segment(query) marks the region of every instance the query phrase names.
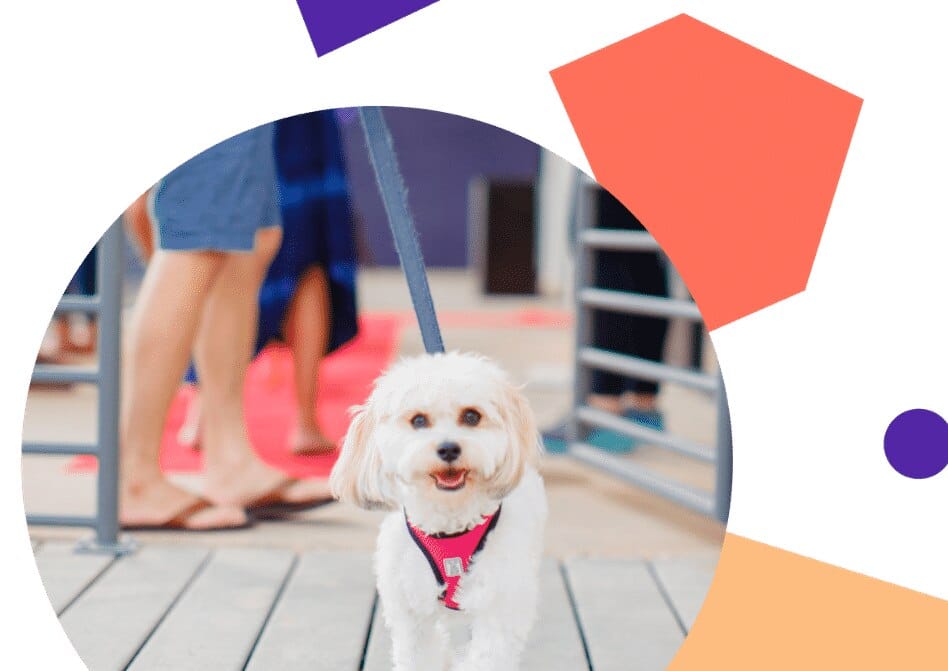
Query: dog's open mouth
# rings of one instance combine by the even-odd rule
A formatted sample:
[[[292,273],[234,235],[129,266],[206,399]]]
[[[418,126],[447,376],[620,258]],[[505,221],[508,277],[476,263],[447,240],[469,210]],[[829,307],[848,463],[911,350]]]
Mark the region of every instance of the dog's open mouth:
[[[466,483],[468,471],[466,470],[447,469],[447,470],[432,473],[431,476],[435,481],[436,487],[441,490],[454,491],[462,489]]]

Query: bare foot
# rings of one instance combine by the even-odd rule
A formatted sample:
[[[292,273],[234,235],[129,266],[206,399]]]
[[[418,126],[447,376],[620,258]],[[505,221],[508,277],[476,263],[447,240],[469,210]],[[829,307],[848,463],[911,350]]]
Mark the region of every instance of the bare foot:
[[[196,508],[201,499],[163,479],[157,479],[152,481],[129,486],[123,485],[120,497],[120,522],[123,527],[152,527],[159,528],[186,511]],[[230,505],[212,505],[185,516],[180,521],[182,528],[194,530],[210,530],[236,528],[247,524],[248,518],[242,507]]]
[[[40,346],[36,362],[45,364],[52,363],[58,364],[63,362],[64,358],[64,343],[66,331],[65,320],[60,317],[56,317],[49,325]]]
[[[176,437],[177,443],[183,447],[198,450],[200,448],[202,408],[200,392],[196,392],[190,401],[187,408],[185,418],[177,433]]]
[[[329,501],[333,499],[327,479],[291,479],[283,471],[273,468],[255,458],[241,467],[227,469],[226,473],[217,468],[213,474],[209,469],[205,493],[209,499],[223,505],[232,505],[244,508],[253,505],[259,500],[278,491],[280,501],[289,504]]]
[[[97,341],[97,323],[81,315],[71,315],[66,320],[66,336],[63,343],[64,349],[74,354],[90,354],[95,352]]]
[[[288,477],[285,472],[267,465],[257,454],[251,445],[243,424],[239,421],[225,421],[226,417],[217,418],[209,411],[217,409],[209,407],[205,417],[202,440],[206,468],[205,497],[219,504],[237,506],[245,509],[253,507],[262,500],[286,504],[309,503],[316,504],[332,500],[327,479],[298,480]]]
[[[336,448],[335,442],[330,439],[316,426],[310,427],[297,426],[292,433],[289,442],[289,446],[292,453],[299,455],[319,455],[332,453]]]

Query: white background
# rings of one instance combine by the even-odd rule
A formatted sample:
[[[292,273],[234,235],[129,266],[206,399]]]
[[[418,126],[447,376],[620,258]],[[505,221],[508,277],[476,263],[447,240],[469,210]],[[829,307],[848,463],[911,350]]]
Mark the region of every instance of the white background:
[[[855,2],[686,2],[447,0],[317,60],[294,0],[114,1],[4,3],[0,25],[3,70],[0,217],[8,236],[0,249],[0,279],[7,305],[0,412],[0,516],[4,545],[0,618],[5,666],[18,669],[81,668],[43,595],[27,541],[20,490],[18,449],[28,380],[37,347],[59,293],[93,242],[136,195],[170,169],[209,145],[258,123],[317,108],[374,104],[422,107],[463,114],[516,132],[589,169],[549,78],[549,70],[683,11],[866,99],[807,292],[714,333],[731,400],[735,446],[732,532],[948,599],[948,545],[942,540],[948,501],[948,475],[917,483],[897,476],[883,460],[881,438],[889,420],[904,409],[922,405],[948,416],[948,351],[944,315],[948,245],[945,210],[948,154],[945,21],[931,2],[904,2],[882,9]]]

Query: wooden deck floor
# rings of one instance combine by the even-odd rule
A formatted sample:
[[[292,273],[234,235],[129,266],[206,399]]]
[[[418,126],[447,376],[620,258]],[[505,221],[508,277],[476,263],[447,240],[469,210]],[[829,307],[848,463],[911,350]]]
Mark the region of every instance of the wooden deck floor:
[[[282,670],[381,671],[388,668],[389,638],[379,618],[368,554],[305,553],[255,548],[201,548],[149,545],[122,559],[74,553],[72,544],[48,541],[37,546],[36,559],[50,599],[75,648],[91,671]],[[666,667],[692,624],[711,580],[716,558],[706,556],[650,561],[602,559],[547,560],[543,568],[540,616],[524,659],[524,671],[658,671]]]

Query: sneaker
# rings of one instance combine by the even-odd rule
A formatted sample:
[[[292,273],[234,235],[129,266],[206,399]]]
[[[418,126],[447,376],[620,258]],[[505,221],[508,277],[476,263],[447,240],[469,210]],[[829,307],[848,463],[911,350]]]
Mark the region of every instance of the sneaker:
[[[665,428],[664,419],[662,412],[658,410],[648,411],[633,409],[629,409],[623,412],[623,417],[651,429],[662,432]]]

